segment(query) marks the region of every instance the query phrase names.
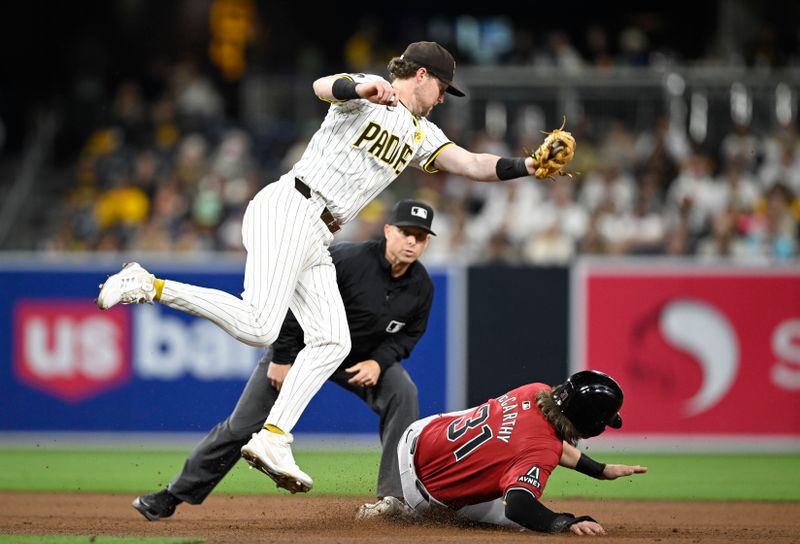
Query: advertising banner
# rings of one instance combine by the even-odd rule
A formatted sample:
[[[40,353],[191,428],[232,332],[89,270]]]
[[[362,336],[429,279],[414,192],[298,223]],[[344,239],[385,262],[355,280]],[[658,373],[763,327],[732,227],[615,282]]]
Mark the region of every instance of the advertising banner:
[[[204,432],[229,414],[263,351],[238,342],[211,323],[156,304],[121,306],[102,312],[93,303],[98,283],[118,269],[111,266],[5,262],[0,265],[0,400],[0,431],[171,431]],[[405,366],[419,388],[421,414],[446,411],[447,275],[432,274],[436,292],[427,331]],[[332,383],[326,383],[307,409],[295,430],[299,432],[338,433],[375,433],[379,420],[361,400]],[[241,290],[243,263],[227,265],[208,261],[187,266],[153,266],[160,276],[239,294]]]
[[[695,266],[605,265],[584,263],[575,273],[573,289],[573,342],[578,348],[572,370],[587,368],[605,371],[619,381],[625,392],[621,435],[656,436],[662,433],[696,436],[715,435],[800,438],[800,271],[795,269],[771,270],[764,268],[712,268]]]

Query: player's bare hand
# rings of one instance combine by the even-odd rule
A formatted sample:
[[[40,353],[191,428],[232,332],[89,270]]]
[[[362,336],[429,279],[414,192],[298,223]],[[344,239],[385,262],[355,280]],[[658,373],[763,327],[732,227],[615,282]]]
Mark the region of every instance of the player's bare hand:
[[[588,535],[592,536],[597,535],[604,535],[607,533],[600,524],[589,520],[585,520],[573,524],[569,527],[570,531],[578,535]]]
[[[613,480],[622,477],[638,474],[642,474],[647,472],[648,468],[638,465],[633,466],[618,464],[607,464],[604,469],[602,474],[599,479],[608,480]]]
[[[274,362],[270,362],[267,371],[267,376],[271,385],[277,390],[280,391],[283,383],[292,365],[290,364],[278,364]]]
[[[365,387],[372,387],[376,385],[380,376],[381,369],[376,360],[365,360],[345,369],[347,372],[356,373],[348,381],[349,384],[357,385]]]
[[[357,91],[359,95],[373,103],[378,104],[392,106],[396,106],[398,102],[394,89],[387,81],[373,81],[375,82],[362,83],[357,86]]]

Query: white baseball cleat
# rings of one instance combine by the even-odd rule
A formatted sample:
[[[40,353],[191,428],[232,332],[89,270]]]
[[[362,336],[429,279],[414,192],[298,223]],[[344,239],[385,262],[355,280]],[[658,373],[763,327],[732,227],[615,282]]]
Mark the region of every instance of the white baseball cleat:
[[[137,263],[131,262],[125,264],[120,272],[110,276],[100,287],[100,291],[96,301],[97,306],[104,311],[117,304],[152,303],[155,293],[155,277]]]
[[[303,472],[296,463],[293,457],[291,447],[294,438],[290,433],[283,434],[273,433],[263,428],[259,433],[253,433],[249,442],[241,448],[241,454],[251,467],[259,470],[275,481],[278,487],[286,489],[292,493],[307,492],[313,487],[313,482],[310,476]]]
[[[392,496],[388,496],[374,503],[363,504],[358,510],[356,516],[356,520],[366,520],[380,518],[404,518],[409,519],[414,517],[414,511],[402,500]]]

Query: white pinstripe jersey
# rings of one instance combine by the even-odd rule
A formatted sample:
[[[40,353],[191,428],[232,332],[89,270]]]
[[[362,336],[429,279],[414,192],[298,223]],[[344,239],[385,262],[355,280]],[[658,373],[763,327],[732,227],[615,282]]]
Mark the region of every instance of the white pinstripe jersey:
[[[332,103],[322,124],[312,138],[303,155],[293,168],[294,174],[324,198],[328,208],[342,224],[356,217],[360,210],[388,186],[409,164],[429,173],[437,172],[433,165],[436,157],[445,146],[452,144],[439,127],[424,118],[416,118],[402,103],[395,107],[374,104],[364,98]],[[380,76],[360,74],[342,74],[359,83],[381,80]]]

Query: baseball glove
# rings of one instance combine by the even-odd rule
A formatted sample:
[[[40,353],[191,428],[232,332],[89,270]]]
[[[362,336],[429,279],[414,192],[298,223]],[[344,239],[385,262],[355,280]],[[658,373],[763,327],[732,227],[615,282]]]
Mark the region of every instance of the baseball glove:
[[[571,177],[571,173],[564,171],[564,168],[573,158],[576,145],[576,141],[570,132],[563,130],[566,120],[565,118],[561,128],[548,132],[542,132],[548,135],[543,143],[533,152],[526,150],[526,153],[532,157],[536,169],[534,174],[536,178],[541,179],[549,178],[554,179],[556,175],[566,175]]]

